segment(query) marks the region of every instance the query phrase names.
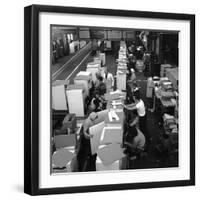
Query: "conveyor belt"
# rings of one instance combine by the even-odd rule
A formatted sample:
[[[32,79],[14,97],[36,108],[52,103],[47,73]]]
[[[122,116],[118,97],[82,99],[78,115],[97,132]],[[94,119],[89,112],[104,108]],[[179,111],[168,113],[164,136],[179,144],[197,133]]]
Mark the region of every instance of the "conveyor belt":
[[[70,72],[72,74],[67,76],[69,77],[66,76],[65,80],[66,78],[70,79],[70,83],[73,83],[74,78],[79,71],[86,71],[87,64],[88,62],[92,62],[94,57],[91,55],[89,55],[83,62],[78,64],[77,67],[77,69],[73,72],[74,71]],[[113,55],[108,54],[107,56],[106,54],[106,64],[108,67],[109,72],[111,72],[114,76],[116,73],[116,68],[115,59]]]
[[[75,53],[70,54],[58,59],[56,63],[52,64],[51,65],[51,71],[52,75],[56,73],[59,69],[63,67],[64,63],[65,65],[67,61],[68,62],[71,58],[75,56],[77,52]]]
[[[58,80],[65,80],[70,74],[80,63],[84,61],[85,58],[86,60],[86,56],[89,55],[91,47],[91,43],[88,44],[82,49],[71,58],[62,66],[55,72],[52,75],[52,79],[53,81]]]
[[[87,65],[88,63],[93,61],[93,57],[89,52],[89,55],[78,64],[68,76],[67,75],[65,79],[69,79],[71,84],[75,83],[74,82],[74,79],[77,73],[81,71],[86,71]]]

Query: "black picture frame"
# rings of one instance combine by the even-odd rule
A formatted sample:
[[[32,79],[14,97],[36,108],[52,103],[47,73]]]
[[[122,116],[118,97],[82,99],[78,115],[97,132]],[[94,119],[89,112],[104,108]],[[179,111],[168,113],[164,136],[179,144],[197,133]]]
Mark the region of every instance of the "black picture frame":
[[[121,10],[99,9],[94,8],[72,7],[51,6],[41,5],[32,5],[24,8],[24,14],[24,87],[24,143],[24,192],[31,195],[57,194],[64,193],[91,192],[100,191],[119,190],[136,189],[165,187],[195,185],[195,15],[187,14],[182,14],[139,11]],[[39,188],[39,12],[58,13],[68,13],[85,14],[107,16],[135,17],[159,19],[182,20],[189,21],[190,25],[190,180],[185,180],[137,183],[119,184],[101,185],[73,187],[51,188],[47,188],[43,189]]]

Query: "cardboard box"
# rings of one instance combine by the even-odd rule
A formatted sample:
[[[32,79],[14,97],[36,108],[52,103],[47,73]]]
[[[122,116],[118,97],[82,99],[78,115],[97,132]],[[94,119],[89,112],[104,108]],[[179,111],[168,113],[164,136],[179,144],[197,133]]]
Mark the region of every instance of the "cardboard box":
[[[67,101],[68,101],[69,113],[74,113],[79,117],[83,117],[85,116],[84,112],[85,100],[86,95],[85,91],[84,86],[80,85],[69,85],[66,91]]]
[[[67,83],[68,85],[68,81],[63,81],[64,80],[60,81],[55,81],[52,85],[52,108],[56,110],[65,110],[69,109],[67,107],[66,94],[65,94]]]
[[[54,136],[54,141],[56,149],[67,147],[74,146],[75,148],[76,142],[76,134],[70,134],[66,135],[60,135]]]
[[[91,80],[90,76],[84,75],[79,75],[75,77],[74,80],[74,84],[77,85],[83,85],[87,96],[89,95],[89,90],[91,87]]]

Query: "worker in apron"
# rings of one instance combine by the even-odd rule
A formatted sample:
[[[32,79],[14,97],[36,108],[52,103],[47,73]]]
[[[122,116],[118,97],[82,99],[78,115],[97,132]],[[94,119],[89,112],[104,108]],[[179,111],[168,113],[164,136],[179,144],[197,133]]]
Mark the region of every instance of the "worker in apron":
[[[114,85],[114,79],[112,73],[109,73],[107,69],[107,67],[104,68],[103,78],[104,82],[106,85],[106,92],[108,93],[113,91]]]

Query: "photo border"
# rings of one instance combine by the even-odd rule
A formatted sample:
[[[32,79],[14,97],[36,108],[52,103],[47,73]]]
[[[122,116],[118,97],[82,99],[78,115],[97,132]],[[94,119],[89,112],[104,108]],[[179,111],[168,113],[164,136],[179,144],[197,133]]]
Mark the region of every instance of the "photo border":
[[[195,185],[195,15],[168,13],[139,11],[121,10],[101,9],[93,8],[71,7],[36,5],[25,7],[24,12],[24,192],[32,195],[53,194],[66,193],[87,192],[134,189],[151,188],[166,187],[178,186]],[[171,181],[151,182],[139,183],[117,184],[71,187],[49,188],[39,188],[39,15],[41,12],[56,13],[67,13],[84,14],[108,16],[129,17],[162,19],[181,20],[189,21],[190,25],[190,180]]]

